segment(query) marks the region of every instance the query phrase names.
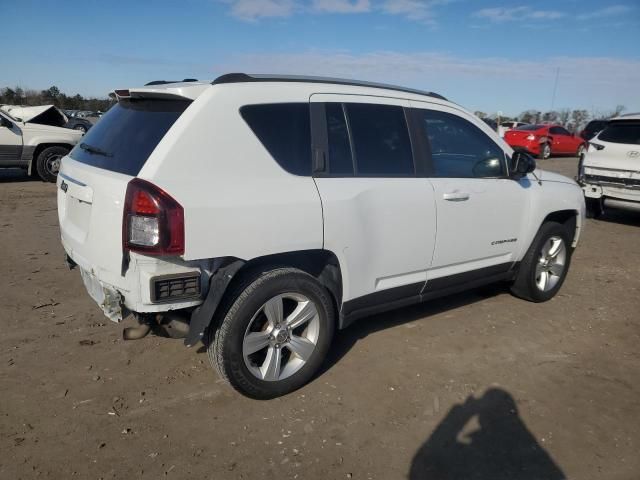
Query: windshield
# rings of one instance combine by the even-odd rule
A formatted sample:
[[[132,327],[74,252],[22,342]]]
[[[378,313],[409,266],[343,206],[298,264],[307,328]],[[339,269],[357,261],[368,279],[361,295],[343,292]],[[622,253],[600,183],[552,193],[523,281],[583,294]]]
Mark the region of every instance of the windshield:
[[[534,124],[532,125],[523,125],[516,128],[514,129],[516,130],[533,131],[541,129],[545,127],[545,125]]]
[[[614,143],[640,145],[640,121],[636,120],[629,121],[618,121],[612,122],[602,131],[598,137],[599,140]]]
[[[70,153],[70,157],[77,161],[100,168],[133,176],[137,175],[150,155],[170,128],[191,102],[171,100],[145,99],[141,100],[122,100],[105,114],[88,132]]]

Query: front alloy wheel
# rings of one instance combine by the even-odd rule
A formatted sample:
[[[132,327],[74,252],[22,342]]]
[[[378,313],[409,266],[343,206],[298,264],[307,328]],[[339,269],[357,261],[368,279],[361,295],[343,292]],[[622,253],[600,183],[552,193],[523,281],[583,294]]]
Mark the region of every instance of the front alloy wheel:
[[[552,290],[557,284],[563,276],[566,261],[567,251],[564,240],[558,236],[553,236],[544,244],[541,250],[535,272],[536,274],[536,284],[539,289],[544,292]]]
[[[519,266],[517,275],[511,289],[512,293],[521,298],[535,302],[541,302],[548,301],[556,295],[565,280],[571,260],[571,250],[570,246],[573,233],[569,231],[565,225],[549,220],[542,225]]]

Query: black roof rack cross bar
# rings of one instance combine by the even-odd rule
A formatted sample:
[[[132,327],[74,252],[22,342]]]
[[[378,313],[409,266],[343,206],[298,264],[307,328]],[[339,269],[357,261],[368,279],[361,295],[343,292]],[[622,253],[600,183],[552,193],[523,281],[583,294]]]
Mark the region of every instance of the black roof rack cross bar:
[[[289,82],[312,83],[323,83],[366,87],[392,90],[420,95],[424,95],[447,101],[445,97],[436,93],[386,84],[372,82],[326,77],[308,76],[286,75],[232,73],[219,76],[211,84],[241,83],[254,82]]]

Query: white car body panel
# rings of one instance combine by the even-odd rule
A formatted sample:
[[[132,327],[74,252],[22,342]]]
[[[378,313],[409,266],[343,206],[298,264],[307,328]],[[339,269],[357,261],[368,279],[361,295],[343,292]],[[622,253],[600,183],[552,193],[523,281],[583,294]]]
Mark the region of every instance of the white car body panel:
[[[640,145],[610,142],[600,139],[603,132],[599,132],[590,142],[604,147],[601,151],[590,144],[582,163],[582,170],[579,174],[585,197],[593,199],[604,199],[606,205],[636,210],[640,210]],[[640,121],[640,115],[626,115],[609,120],[611,125],[618,121],[631,120]]]
[[[343,302],[378,291],[426,281],[435,242],[436,221],[433,189],[425,178],[352,178],[315,178],[321,196],[324,216],[324,248],[334,253],[340,262],[343,279]],[[408,107],[409,101],[387,97],[372,97],[361,95],[313,94],[310,102],[372,103]]]
[[[153,151],[137,176],[167,191],[184,208],[185,248],[183,256],[162,258],[132,254],[128,271],[122,276],[122,215],[126,186],[132,177],[81,164],[66,156],[57,185],[68,182],[66,194],[59,189],[58,202],[63,245],[69,256],[109,292],[120,291],[125,307],[136,312],[152,312],[193,306],[201,301],[152,304],[148,292],[149,278],[159,273],[200,270],[205,282],[217,259],[233,256],[246,261],[273,254],[325,249],[334,253],[341,265],[343,302],[375,293],[467,271],[521,260],[545,217],[558,210],[577,211],[577,233],[581,228],[585,204],[579,187],[569,178],[544,174],[541,185],[533,174],[521,179],[346,178],[319,178],[291,175],[277,164],[238,112],[243,105],[267,103],[340,101],[374,103],[437,109],[461,116],[489,135],[508,156],[514,153],[488,126],[463,109],[447,101],[415,94],[360,86],[287,82],[208,84],[197,83],[129,89],[131,95],[194,99]],[[470,193],[470,202],[445,202],[442,194],[457,190]],[[491,242],[516,238],[515,242]]]

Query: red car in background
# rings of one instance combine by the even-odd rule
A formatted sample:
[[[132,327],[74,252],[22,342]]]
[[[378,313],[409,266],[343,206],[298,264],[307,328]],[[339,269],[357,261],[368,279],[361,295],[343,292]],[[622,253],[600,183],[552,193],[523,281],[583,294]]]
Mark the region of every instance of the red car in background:
[[[568,155],[581,157],[586,150],[587,142],[582,138],[572,134],[563,127],[559,125],[547,124],[535,124],[531,125],[524,125],[516,128],[505,133],[504,139],[510,146],[516,150],[523,150],[541,159],[545,159],[555,155]]]

